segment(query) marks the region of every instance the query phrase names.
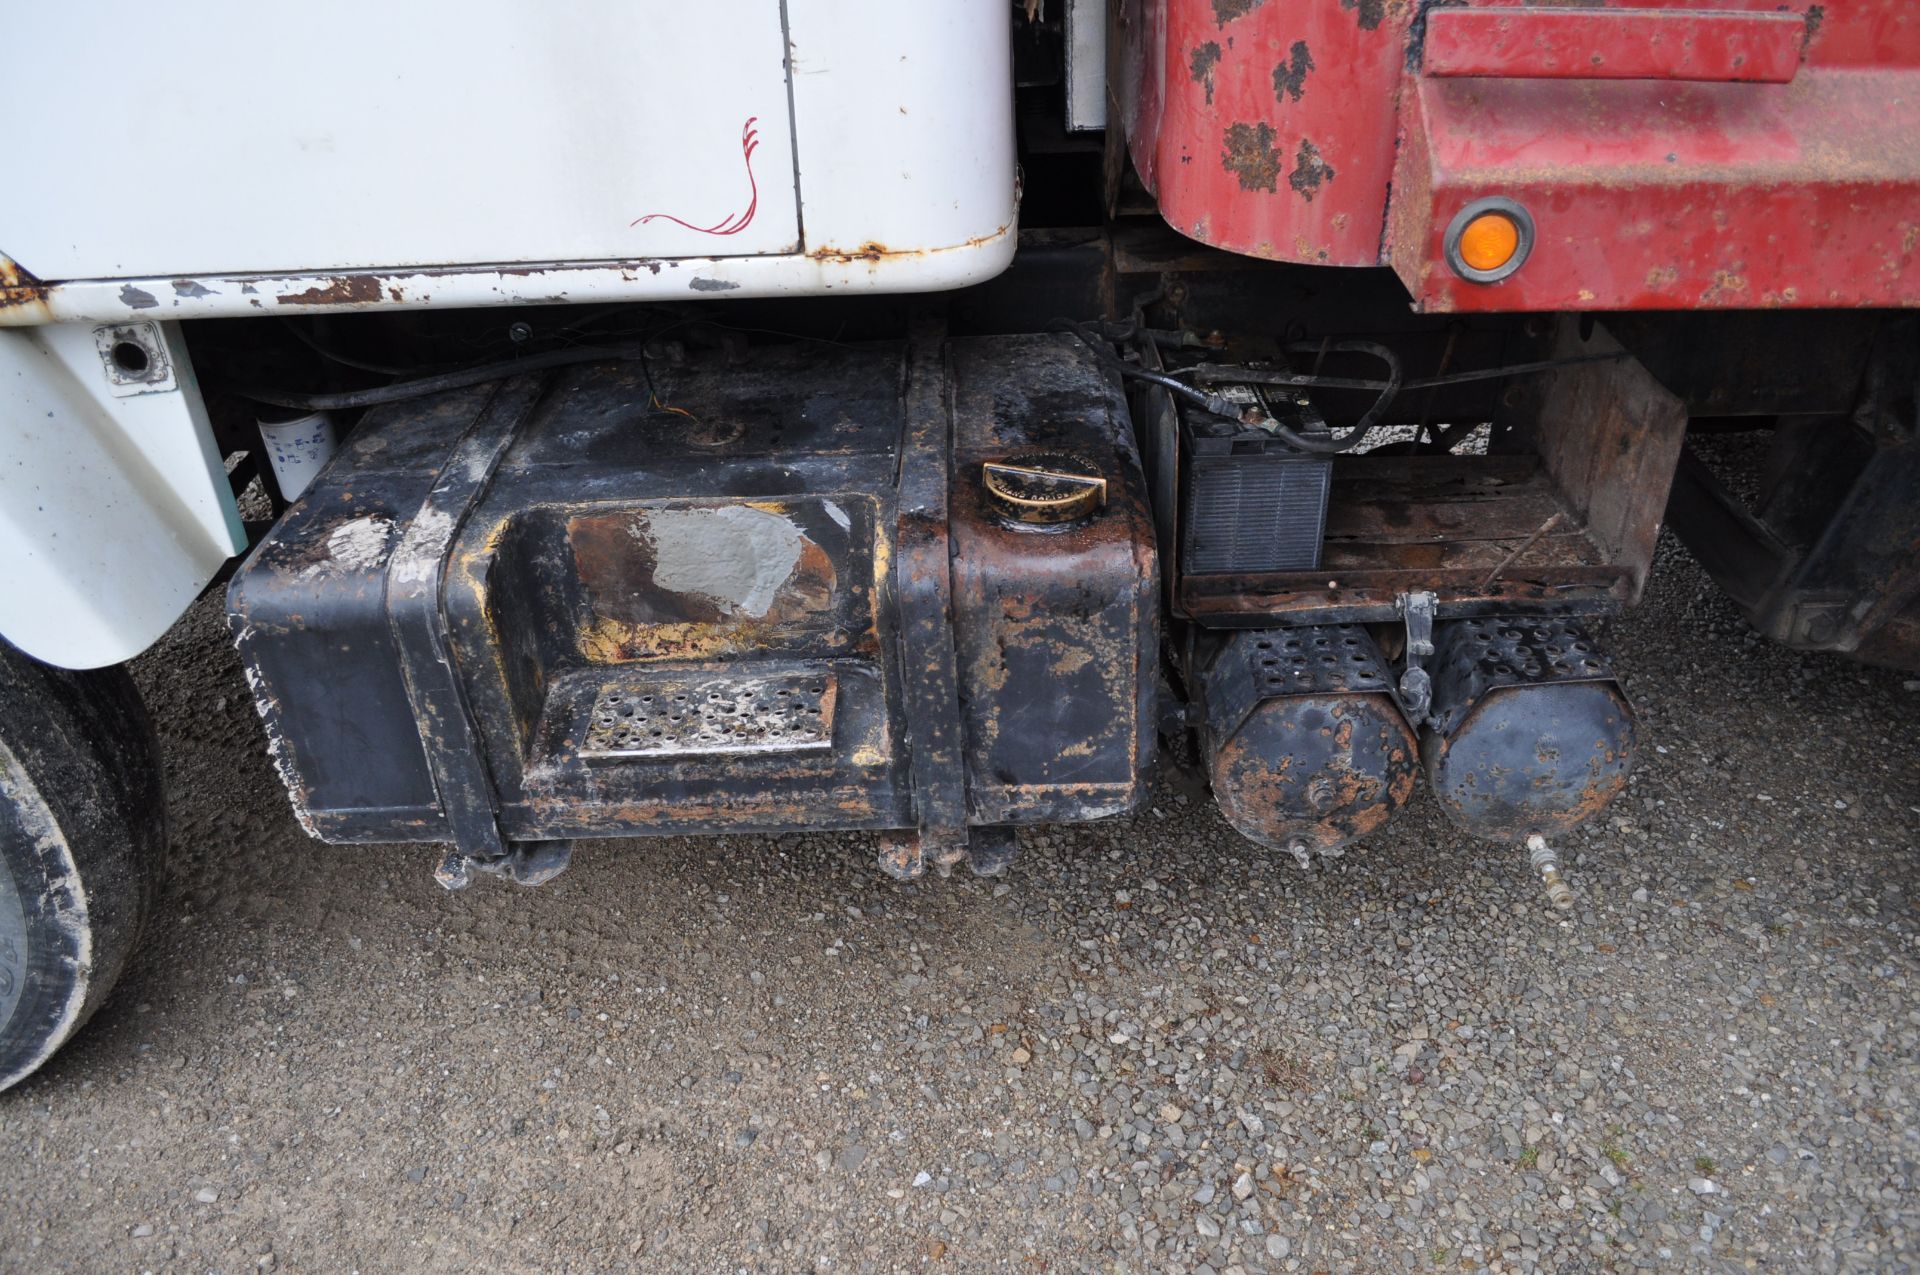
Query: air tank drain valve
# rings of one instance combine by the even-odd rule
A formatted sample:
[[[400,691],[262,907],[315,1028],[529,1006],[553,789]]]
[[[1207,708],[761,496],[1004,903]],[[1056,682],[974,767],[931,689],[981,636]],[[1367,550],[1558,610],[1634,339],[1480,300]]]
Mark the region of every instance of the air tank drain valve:
[[[1549,899],[1556,908],[1570,911],[1574,905],[1574,896],[1561,877],[1557,854],[1540,834],[1528,835],[1527,844],[1531,865],[1541,877]]]

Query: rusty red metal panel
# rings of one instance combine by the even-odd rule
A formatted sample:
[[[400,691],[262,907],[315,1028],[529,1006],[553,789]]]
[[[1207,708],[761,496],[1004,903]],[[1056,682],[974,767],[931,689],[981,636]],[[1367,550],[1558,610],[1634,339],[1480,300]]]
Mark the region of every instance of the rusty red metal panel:
[[[1126,0],[1121,9],[1123,113],[1133,160],[1169,223],[1195,240],[1253,256],[1324,265],[1392,264],[1422,310],[1649,309],[1920,305],[1920,0],[1869,0],[1777,10],[1760,0],[1642,0],[1630,6],[1491,0],[1425,9],[1407,0]],[[1512,277],[1492,284],[1462,280],[1444,263],[1447,222],[1483,195],[1517,199],[1537,222],[1532,254]],[[1694,83],[1617,78],[1630,73],[1783,81],[1792,49],[1800,50],[1791,82]],[[1599,52],[1604,66],[1578,82],[1521,77],[1572,69],[1563,59]],[[1640,37],[1650,26],[1681,31],[1676,55]],[[1590,32],[1543,51],[1527,32]],[[1489,43],[1470,39],[1487,26],[1509,33]]]
[[[1789,14],[1806,23],[1805,65],[1821,67],[1920,66],[1920,0],[1827,0],[1810,4],[1800,0],[1782,6],[1762,0],[1634,0],[1628,5],[1608,6],[1604,0],[1469,0],[1471,8],[1512,10],[1518,8],[1617,9],[1656,9],[1680,13],[1710,14],[1745,11]],[[1429,19],[1441,9],[1430,10]]]
[[[1789,12],[1692,12],[1668,9],[1500,8],[1437,8],[1428,15],[1422,70],[1428,76],[1595,79],[1651,79],[1787,83],[1798,71],[1807,28],[1803,15]]]
[[[1378,265],[1396,131],[1396,104],[1407,55],[1407,31],[1416,6],[1400,0],[1130,0],[1120,18],[1128,46],[1125,112],[1132,158],[1171,226],[1198,241],[1256,257],[1331,265]]]
[[[1586,310],[1920,305],[1920,72],[1909,70],[1806,70],[1791,85],[1419,78],[1408,100],[1389,231],[1390,261],[1421,309],[1432,311]],[[1469,203],[1489,195],[1512,199],[1532,215],[1537,238],[1523,267],[1498,283],[1470,283],[1446,266],[1443,242],[1450,220]]]

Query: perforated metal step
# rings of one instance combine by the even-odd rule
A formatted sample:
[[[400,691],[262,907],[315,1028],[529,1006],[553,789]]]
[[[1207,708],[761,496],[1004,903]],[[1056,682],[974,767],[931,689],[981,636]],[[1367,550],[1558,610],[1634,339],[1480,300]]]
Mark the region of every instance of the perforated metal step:
[[[833,673],[812,672],[778,677],[694,675],[626,675],[607,681],[595,698],[576,754],[588,763],[675,756],[803,752],[831,747],[837,686]]]

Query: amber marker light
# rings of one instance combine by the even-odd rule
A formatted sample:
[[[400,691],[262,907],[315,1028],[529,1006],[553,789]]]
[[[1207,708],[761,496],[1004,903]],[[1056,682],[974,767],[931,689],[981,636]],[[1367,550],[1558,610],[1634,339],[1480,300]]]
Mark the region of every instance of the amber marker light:
[[[1533,219],[1519,204],[1507,198],[1493,197],[1477,200],[1464,207],[1450,222],[1443,242],[1448,265],[1461,277],[1477,283],[1491,283],[1506,278],[1520,268],[1530,253],[1534,237]]]
[[[1498,212],[1486,212],[1476,217],[1463,228],[1459,244],[1459,253],[1464,263],[1475,270],[1489,272],[1496,270],[1512,259],[1519,245],[1519,229],[1510,217]]]

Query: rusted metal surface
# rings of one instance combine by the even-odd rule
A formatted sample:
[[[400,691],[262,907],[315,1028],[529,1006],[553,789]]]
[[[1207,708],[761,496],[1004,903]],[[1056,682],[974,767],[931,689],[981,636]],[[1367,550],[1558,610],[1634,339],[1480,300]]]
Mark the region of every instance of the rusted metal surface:
[[[35,324],[52,321],[51,311],[47,307],[48,286],[4,254],[0,254],[0,315],[13,316],[12,322]]]
[[[1801,73],[1791,85],[1418,78],[1407,94],[1405,142],[1398,156],[1389,242],[1391,263],[1421,309],[1434,311],[1678,309],[1904,306],[1920,304],[1920,196],[1920,59],[1912,69]],[[1445,264],[1442,240],[1448,223],[1467,203],[1490,194],[1512,199],[1531,212],[1538,233],[1526,264],[1499,283],[1481,284],[1461,278]]]
[[[772,256],[630,257],[585,263],[549,262],[499,266],[461,265],[315,272],[39,282],[0,258],[20,281],[12,286],[0,281],[0,327],[67,321],[113,321],[136,317],[177,319],[346,312],[395,308],[460,307],[694,299],[715,294],[739,298],[868,291],[909,292],[949,288],[990,279],[1010,263],[1017,243],[1016,223],[1010,220],[990,232],[954,243],[898,249],[872,241]]]
[[[499,798],[484,753],[482,725],[475,719],[442,614],[442,593],[450,551],[512,441],[517,424],[544,388],[539,377],[523,377],[496,383],[472,426],[452,449],[435,482],[397,542],[386,565],[385,608],[406,689],[454,849],[454,875],[464,884],[466,862],[491,863],[505,858],[510,848],[501,831]]]
[[[1647,8],[1579,9],[1551,6],[1436,7],[1428,14],[1421,52],[1423,73],[1430,76],[1580,79],[1646,79],[1788,83],[1798,73],[1808,24],[1802,13],[1785,11],[1693,10]]]
[[[1205,697],[1205,745],[1215,800],[1234,827],[1255,842],[1296,855],[1335,852],[1379,829],[1412,794],[1418,767],[1415,735],[1391,697],[1387,667],[1370,635],[1356,626],[1305,626],[1240,632],[1225,640],[1202,675]]]
[[[1192,239],[1251,256],[1315,264],[1377,265],[1395,143],[1397,96],[1417,6],[1408,0],[1300,0],[1284,3],[1199,0],[1128,0],[1119,6],[1119,29],[1125,40],[1123,72],[1115,86],[1134,164],[1170,224]]]
[[[1525,608],[1595,612],[1617,610],[1631,594],[1631,567],[1610,556],[1591,536],[1582,520],[1566,521],[1542,534],[1541,527],[1553,514],[1569,512],[1572,498],[1554,486],[1543,463],[1533,455],[1414,458],[1363,456],[1336,457],[1320,566],[1315,570],[1187,575],[1179,583],[1179,606],[1184,614],[1213,625],[1261,626],[1284,616],[1287,622],[1337,623],[1394,618],[1396,598],[1407,591],[1432,590],[1446,616]]]
[[[944,322],[925,318],[915,324],[908,345],[892,592],[897,607],[903,702],[917,831],[912,857],[904,863],[883,847],[879,866],[897,876],[919,875],[926,853],[937,855],[964,844],[967,815],[964,726],[960,712],[961,680],[956,645],[949,500],[952,488],[953,430]]]
[[[1489,839],[1518,841],[1532,835],[1561,835],[1604,809],[1624,789],[1631,765],[1635,733],[1633,716],[1604,653],[1585,630],[1569,620],[1494,620],[1445,623],[1435,633],[1433,713],[1421,737],[1421,757],[1432,790],[1447,818],[1472,833]]]
[[[891,595],[896,529],[895,483],[903,425],[900,346],[710,350],[676,365],[587,365],[554,378],[541,405],[527,417],[479,516],[454,549],[446,595],[447,618],[480,716],[510,835],[522,838],[817,827],[915,827]],[[832,727],[823,747],[788,749],[771,739],[725,753],[584,757],[582,728],[594,703],[643,681],[730,679],[825,686],[834,684]]]
[[[1208,0],[1126,0],[1118,14],[1125,55],[1116,86],[1133,161],[1166,219],[1185,236],[1244,255],[1311,264],[1393,266],[1421,309],[1440,312],[1920,305],[1920,68],[1920,4],[1907,0],[1780,9],[1757,1],[1644,0],[1636,5],[1420,4],[1410,0],[1304,0],[1289,4],[1216,4]],[[1466,204],[1491,195],[1516,200],[1535,220],[1538,237],[1524,266],[1499,283],[1471,283],[1446,265],[1445,228]]]
[[[248,661],[287,749],[289,783],[325,838],[455,840],[450,877],[496,862],[512,872],[514,846],[584,836],[832,828],[886,831],[883,866],[904,876],[965,861],[983,873],[1002,870],[1014,843],[1001,824],[1101,816],[1139,801],[1151,752],[1155,574],[1140,480],[1120,395],[1086,354],[1051,337],[983,338],[948,345],[936,331],[908,346],[816,344],[702,351],[680,363],[592,365],[374,410],[327,473],[236,577],[233,598]],[[1093,457],[1115,496],[1078,523],[1036,527],[1000,520],[980,500],[981,460],[1041,444]]]
[[[232,629],[278,770],[309,833],[331,842],[441,841],[449,836],[384,605],[385,572],[398,532],[421,507],[447,455],[479,416],[493,388],[481,386],[448,394],[405,414],[403,426],[386,431],[375,417],[346,444],[337,465],[356,479],[350,484],[319,483],[305,495],[297,513],[281,521],[232,580],[227,599]],[[387,422],[402,425],[398,409],[387,409]]]
[[[977,824],[1092,818],[1133,809],[1145,798],[1156,742],[1154,706],[1158,664],[1158,564],[1145,486],[1122,393],[1079,343],[1057,335],[960,340],[954,343],[953,615],[965,720],[969,807]],[[1007,518],[987,499],[983,465],[1037,453],[1071,456],[1105,481],[1107,502],[1077,521],[1038,526]]]
[[[585,509],[527,531],[529,538],[563,537],[584,608],[577,636],[582,657],[597,665],[666,658],[715,659],[759,652],[812,626],[822,614],[839,615],[848,626],[858,626],[871,606],[871,584],[859,578],[839,548],[845,533],[838,520],[871,522],[871,501],[779,498],[746,503],[664,502],[617,510]],[[529,547],[524,553],[530,570],[539,556]]]
[[[1821,417],[1783,420],[1774,432],[1756,503],[1749,507],[1693,452],[1683,456],[1668,507],[1668,520],[1682,540],[1759,631],[1794,648],[1846,653],[1867,662],[1920,671],[1920,457],[1920,412],[1912,392],[1920,350],[1920,333],[1911,321],[1889,326],[1870,368],[1861,402],[1851,418]]]

